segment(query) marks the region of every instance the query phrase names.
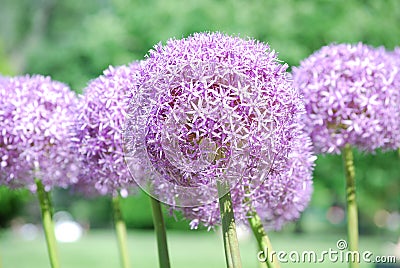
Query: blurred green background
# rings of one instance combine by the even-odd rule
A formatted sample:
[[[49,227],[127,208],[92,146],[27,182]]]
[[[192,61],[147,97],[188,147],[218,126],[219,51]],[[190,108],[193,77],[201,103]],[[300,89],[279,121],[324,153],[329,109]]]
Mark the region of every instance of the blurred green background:
[[[322,46],[334,42],[362,42],[375,46],[384,46],[389,49],[400,45],[400,1],[392,0],[317,1],[207,0],[168,1],[158,0],[66,0],[0,0],[0,73],[4,75],[15,75],[27,73],[37,73],[51,76],[70,85],[75,91],[80,92],[90,79],[96,78],[108,65],[118,65],[141,59],[154,44],[165,41],[171,37],[181,38],[197,31],[219,31],[244,37],[249,36],[269,43],[272,48],[279,52],[280,59],[293,66]],[[368,245],[373,245],[375,251],[386,252],[385,243],[396,243],[400,233],[400,159],[397,152],[377,152],[374,156],[356,152],[355,158],[360,220],[360,233]],[[340,156],[319,156],[314,175],[314,194],[310,205],[299,222],[287,225],[282,232],[272,234],[276,238],[278,247],[291,249],[300,245],[307,249],[332,247],[337,239],[344,236],[344,173]],[[36,199],[25,191],[11,191],[0,187],[0,253],[3,257],[4,267],[31,267],[31,263],[14,265],[13,261],[20,258],[28,248],[40,249],[46,261],[43,240],[37,239],[28,243],[16,234],[15,228],[26,223],[40,224],[40,216]],[[71,195],[67,190],[58,190],[53,193],[55,211],[69,211],[74,218],[88,230],[99,229],[98,233],[91,231],[72,252],[63,247],[68,254],[83,254],[77,259],[86,259],[88,263],[81,265],[68,263],[65,267],[90,267],[90,261],[96,257],[84,254],[80,247],[99,247],[99,241],[107,243],[114,239],[104,229],[111,230],[112,225],[110,200],[105,197],[88,199]],[[177,254],[174,250],[184,251],[186,244],[204,245],[199,249],[219,256],[213,266],[210,256],[211,267],[220,267],[223,263],[222,245],[215,236],[204,231],[189,231],[188,222],[179,215],[170,216],[165,209],[167,225],[170,230],[177,229],[171,235],[172,255],[177,263],[182,260],[180,267],[190,267],[184,261],[203,257],[186,253]],[[136,195],[123,199],[123,209],[127,224],[131,230],[132,247],[137,246],[135,240],[149,243],[150,256],[155,256],[153,237],[148,231],[138,231],[152,228],[151,210],[147,196],[139,191]],[[112,251],[109,259],[105,257],[110,250],[99,248],[99,255],[110,261],[117,254]],[[106,263],[104,267],[115,267],[116,257],[113,263]],[[144,264],[138,267],[152,267],[156,264]],[[252,258],[250,253],[245,253],[247,258]],[[45,267],[45,263],[34,267]]]

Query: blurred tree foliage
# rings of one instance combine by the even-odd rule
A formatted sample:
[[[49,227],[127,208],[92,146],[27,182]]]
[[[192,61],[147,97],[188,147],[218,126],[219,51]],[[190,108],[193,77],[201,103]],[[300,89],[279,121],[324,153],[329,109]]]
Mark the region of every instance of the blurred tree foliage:
[[[64,1],[54,0],[0,0],[0,72],[6,74],[41,73],[67,83],[78,92],[92,79],[98,76],[109,65],[126,64],[134,60],[140,60],[157,42],[163,42],[172,37],[180,38],[197,31],[220,31],[245,37],[249,36],[267,42],[280,53],[280,58],[290,65],[298,65],[300,61],[322,46],[334,42],[362,42],[376,46],[384,46],[390,49],[400,44],[400,0],[356,0],[352,1],[338,0],[296,1],[230,0],[189,0],[185,1],[171,0],[93,0],[89,1],[73,0]],[[374,155],[356,154],[356,167],[361,215],[371,225],[374,212],[382,208],[392,211],[400,210],[400,173],[398,168],[400,160],[395,153],[378,153]],[[344,175],[340,156],[320,156],[315,171],[315,191],[311,207],[325,209],[334,204],[344,205]],[[152,222],[147,197],[143,194],[126,199],[123,204],[129,226],[148,228]],[[95,204],[80,199],[68,206],[81,218],[90,211],[104,214],[108,207],[106,199]],[[108,216],[94,220],[107,222]],[[90,210],[96,204],[100,210]],[[1,201],[0,210],[4,209]]]
[[[11,191],[7,188],[3,186],[0,186],[0,228],[6,227],[10,220],[11,220],[16,216],[22,211],[23,205],[28,199],[29,194],[27,191],[23,190]]]
[[[94,0],[90,1],[70,0],[66,1],[48,0],[1,0],[0,19],[0,35],[10,60],[18,73],[38,73],[50,75],[56,79],[69,83],[74,89],[79,90],[86,85],[88,80],[96,77],[109,65],[125,64],[134,60],[141,59],[154,44],[172,37],[180,38],[197,31],[221,31],[231,34],[239,34],[244,37],[249,36],[267,42],[280,53],[280,58],[292,65],[296,65],[304,58],[323,45],[333,42],[363,42],[376,46],[382,45],[391,48],[399,43],[400,29],[400,2],[395,0],[315,1],[298,1],[294,0],[280,1],[242,0],[233,1],[225,0],[189,0],[185,1],[173,0]]]
[[[373,232],[375,213],[382,209],[392,212],[399,211],[400,207],[400,159],[397,152],[377,152],[374,154],[367,154],[358,152],[354,149],[354,159],[357,187],[357,196],[360,220],[359,224],[362,232]],[[314,192],[311,207],[322,209],[325,211],[332,205],[340,206],[345,209],[345,189],[344,170],[342,162],[342,157],[339,155],[324,155],[317,158],[314,176]]]

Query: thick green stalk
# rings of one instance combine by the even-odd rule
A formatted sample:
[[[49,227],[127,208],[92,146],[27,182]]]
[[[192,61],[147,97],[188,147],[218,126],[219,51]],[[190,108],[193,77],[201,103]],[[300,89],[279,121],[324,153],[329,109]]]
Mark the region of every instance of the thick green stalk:
[[[219,199],[220,213],[222,225],[222,229],[224,246],[225,251],[226,263],[228,268],[238,268],[242,267],[239,248],[238,240],[236,231],[236,227],[234,215],[233,206],[230,192],[226,185],[218,184],[218,192],[220,197]]]
[[[128,252],[127,243],[127,232],[125,222],[123,219],[122,212],[120,206],[120,197],[121,196],[117,195],[112,198],[113,208],[114,221],[115,229],[117,237],[118,246],[120,254],[121,263],[123,268],[129,268],[130,266],[129,256]]]
[[[50,263],[52,268],[59,268],[60,266],[58,256],[57,248],[57,244],[54,231],[54,226],[52,218],[52,209],[50,197],[48,192],[46,192],[42,183],[40,179],[36,179],[35,182],[37,186],[37,193],[41,210],[43,227],[46,239],[47,246]]]
[[[262,262],[260,260],[258,264],[259,266],[257,267],[262,268],[268,268],[268,266],[266,262]]]
[[[259,261],[258,266],[260,268],[268,268],[268,266],[266,262],[263,262]]]
[[[273,259],[272,253],[273,249],[269,238],[262,224],[261,219],[254,208],[252,207],[250,197],[245,197],[243,201],[246,205],[250,207],[248,214],[247,212],[248,220],[249,224],[256,239],[258,244],[259,251],[264,253],[265,262],[260,262],[260,267],[276,268],[280,268],[280,264],[277,258]],[[249,187],[246,187],[246,193],[249,195],[250,191]],[[262,256],[257,256],[260,257]]]
[[[280,267],[279,260],[275,257],[273,260],[271,254],[273,250],[272,245],[268,236],[262,224],[262,222],[258,214],[254,211],[253,211],[247,215],[249,216],[248,220],[249,224],[257,241],[258,245],[260,251],[263,251],[265,256],[266,262],[265,262],[268,268],[278,268]]]
[[[170,263],[167,242],[166,233],[166,229],[162,213],[161,206],[160,202],[154,198],[150,196],[152,206],[152,210],[153,218],[155,233],[156,233],[158,249],[159,265],[160,268],[170,268]]]
[[[347,227],[348,237],[349,251],[358,251],[358,238],[359,234],[358,229],[358,217],[356,197],[355,169],[353,159],[353,154],[351,146],[347,144],[343,150],[342,154],[344,163],[346,178],[346,185],[347,207]],[[358,268],[360,264],[356,261],[352,262],[349,262],[349,267],[354,268]]]

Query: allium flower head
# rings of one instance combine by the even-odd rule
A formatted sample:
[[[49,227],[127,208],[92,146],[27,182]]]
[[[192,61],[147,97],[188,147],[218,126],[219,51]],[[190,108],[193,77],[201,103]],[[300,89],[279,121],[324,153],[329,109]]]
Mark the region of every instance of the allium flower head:
[[[400,56],[400,47],[395,47],[394,49],[394,53],[398,56]]]
[[[1,168],[0,175],[0,184],[5,184],[14,187],[26,187],[35,191],[35,178],[42,180],[46,190],[50,190],[54,186],[66,187],[76,181],[77,164],[70,150],[71,147],[68,138],[69,129],[72,124],[72,119],[76,110],[77,100],[76,95],[64,84],[40,75],[28,76],[8,78],[0,83],[0,164]]]
[[[388,149],[400,147],[400,112],[399,107],[400,103],[399,78],[399,67],[383,48],[374,48],[360,43],[355,45],[343,44],[325,46],[303,61],[298,68],[293,69],[294,83],[304,95],[306,106],[307,115],[305,119],[306,129],[310,132],[316,151],[324,153],[339,153],[346,143],[366,151],[372,151],[378,148]]]
[[[0,75],[0,85],[2,85],[6,83],[9,79],[10,78],[6,77]]]
[[[393,59],[396,63],[399,69],[400,67],[400,47],[395,47],[393,53],[392,51],[391,55]],[[398,74],[396,78],[397,78],[397,83],[400,83],[399,81],[400,79],[400,75]],[[400,74],[400,71],[399,72]]]
[[[109,67],[102,75],[91,81],[85,89],[79,105],[79,113],[77,117],[75,128],[72,139],[76,146],[78,152],[79,158],[83,165],[77,186],[78,190],[92,194],[98,193],[103,194],[113,194],[128,187],[133,181],[124,161],[122,138],[122,131],[125,123],[127,104],[127,99],[136,80],[139,63],[135,62],[128,66]]]
[[[231,189],[231,193],[235,217],[236,221],[246,224],[249,216],[250,209],[255,210],[264,222],[264,227],[277,230],[281,229],[284,224],[295,220],[299,218],[301,213],[307,206],[311,198],[312,192],[312,174],[315,158],[312,152],[311,139],[299,128],[293,131],[297,132],[291,141],[292,149],[286,161],[276,161],[270,171],[267,178],[259,185],[255,186],[247,179],[236,185]],[[195,230],[200,224],[210,228],[220,224],[220,220],[219,205],[217,201],[213,203],[197,207],[180,209],[185,217],[191,220],[190,227]]]
[[[126,134],[129,138],[126,146],[130,169],[138,184],[159,200],[175,206],[193,206],[209,203],[217,199],[217,184],[229,185],[226,189],[234,187],[241,180],[251,181],[253,185],[260,184],[266,178],[274,159],[286,159],[290,151],[293,134],[292,129],[296,129],[298,117],[304,110],[298,93],[287,79],[286,72],[287,65],[280,63],[275,52],[267,45],[254,40],[228,36],[220,33],[199,33],[180,40],[171,39],[165,45],[159,44],[151,51],[140,71],[139,87],[132,97],[129,109],[130,121]]]

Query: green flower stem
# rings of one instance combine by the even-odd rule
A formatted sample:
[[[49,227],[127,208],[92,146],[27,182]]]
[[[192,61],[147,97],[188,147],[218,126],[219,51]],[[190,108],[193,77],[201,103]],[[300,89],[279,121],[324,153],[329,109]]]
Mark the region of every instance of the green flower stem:
[[[154,227],[157,239],[158,250],[159,262],[159,267],[162,268],[170,268],[170,263],[168,250],[166,233],[166,229],[162,213],[161,206],[160,202],[154,198],[150,197],[151,201],[153,217]]]
[[[279,261],[275,256],[274,260],[270,253],[273,251],[272,245],[268,236],[262,224],[262,222],[258,214],[257,214],[254,210],[247,215],[249,216],[248,221],[250,226],[256,239],[258,244],[259,250],[264,252],[266,260],[266,266],[269,268],[279,268],[280,266]]]
[[[117,239],[121,262],[123,268],[127,268],[131,267],[130,264],[127,243],[127,232],[125,222],[123,218],[121,209],[120,204],[120,195],[118,194],[112,198],[114,222]]]
[[[226,262],[228,268],[238,268],[242,267],[239,248],[238,240],[236,231],[236,227],[234,215],[233,206],[230,192],[227,185],[218,184],[218,193],[220,197],[219,200],[220,211],[222,226],[223,239],[225,252]]]
[[[251,201],[249,197],[244,197],[244,204],[247,204],[250,208],[249,212],[247,213],[248,219],[249,224],[255,237],[257,241],[259,250],[263,252],[265,258],[265,262],[260,262],[260,267],[276,268],[280,268],[280,264],[277,258],[273,259],[273,256],[269,254],[273,251],[272,245],[268,236],[262,224],[262,221],[256,211],[251,205]],[[245,188],[247,194],[251,193],[249,187]]]
[[[261,262],[260,260],[259,265],[258,267],[261,268],[268,268],[268,266],[266,262]]]
[[[46,239],[47,246],[50,263],[52,268],[59,268],[60,266],[58,256],[57,248],[57,244],[54,231],[54,226],[52,218],[52,209],[50,197],[49,193],[45,191],[44,187],[40,179],[34,179],[37,187],[37,193],[41,210],[43,227]]]
[[[355,170],[353,159],[353,154],[351,146],[347,144],[343,150],[342,154],[345,168],[346,180],[347,209],[347,229],[348,235],[349,251],[358,251],[358,217],[357,210],[356,193]],[[348,267],[354,268],[358,268],[360,263],[356,262],[350,262]]]

